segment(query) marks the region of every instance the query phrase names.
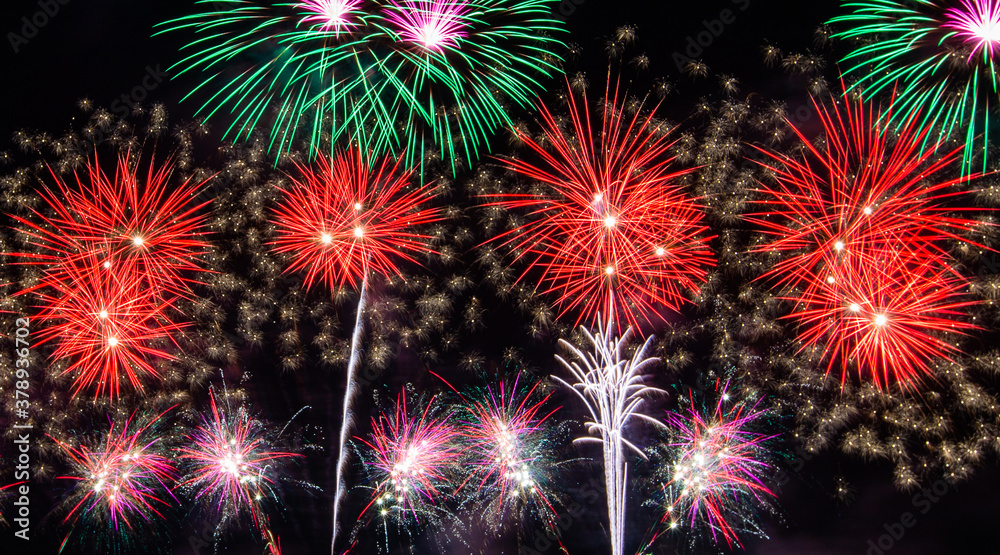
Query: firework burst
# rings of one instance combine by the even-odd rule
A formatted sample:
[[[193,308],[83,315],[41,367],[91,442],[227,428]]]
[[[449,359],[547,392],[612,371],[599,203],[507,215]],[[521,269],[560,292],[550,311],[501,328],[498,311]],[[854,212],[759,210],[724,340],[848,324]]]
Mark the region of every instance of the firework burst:
[[[537,396],[538,383],[531,387],[519,387],[520,374],[511,385],[501,381],[499,388],[487,387],[483,395],[466,402],[459,433],[464,444],[463,452],[464,467],[471,471],[457,491],[471,499],[486,499],[492,508],[485,511],[501,521],[509,514],[519,516],[531,511],[550,524],[556,515],[547,486],[551,485],[553,461],[549,458],[550,446],[547,441],[545,424],[557,408],[543,414],[543,408],[551,395]]]
[[[189,434],[185,446],[177,449],[186,473],[177,486],[203,505],[211,507],[221,518],[220,527],[240,521],[249,516],[254,526],[266,539],[270,536],[266,504],[278,502],[275,488],[287,459],[302,455],[275,450],[272,435],[264,424],[251,416],[245,406],[241,405],[234,410],[228,406],[220,408],[216,402],[214,391],[210,390],[211,414],[202,415],[202,423]]]
[[[433,399],[417,415],[411,415],[407,410],[405,398],[401,396],[393,412],[372,420],[373,430],[370,439],[356,438],[369,448],[364,456],[367,470],[372,479],[374,492],[372,501],[366,506],[362,514],[375,509],[379,514],[377,518],[395,521],[403,527],[429,519],[434,520],[443,496],[454,484],[454,465],[458,462],[461,452],[457,441],[458,433],[456,428],[447,422],[451,415],[433,416]]]
[[[270,126],[272,143],[287,151],[302,132],[312,149],[344,137],[377,153],[406,156],[406,166],[421,165],[426,147],[435,146],[453,165],[461,157],[473,161],[498,129],[510,123],[505,106],[510,102],[526,106],[541,87],[541,80],[560,71],[555,50],[561,44],[550,35],[563,31],[562,23],[551,16],[556,0],[392,0],[364,3],[353,0],[318,0],[260,5],[242,0],[223,0],[201,13],[164,23],[160,32],[192,31],[197,39],[182,50],[190,53],[173,67],[181,74],[203,72],[208,76],[194,91],[209,95],[200,110],[210,118],[223,108],[236,118],[227,133],[236,138],[248,138],[258,126]]]
[[[432,237],[418,233],[419,226],[440,220],[440,211],[428,206],[435,192],[428,186],[408,187],[414,172],[404,170],[399,161],[393,162],[386,158],[374,161],[354,148],[336,154],[333,158],[317,157],[315,167],[297,166],[298,175],[291,177],[291,186],[281,190],[282,200],[274,210],[272,221],[276,228],[276,237],[272,243],[275,252],[292,254],[292,261],[286,272],[304,271],[307,288],[321,280],[331,291],[346,285],[357,286],[370,272],[390,276],[400,274],[394,258],[415,262],[411,254],[432,252],[427,243]]]
[[[759,252],[777,252],[782,258],[761,276],[796,293],[788,297],[797,307],[791,316],[800,322],[799,338],[805,346],[824,343],[829,369],[839,360],[843,380],[854,363],[880,387],[892,378],[906,385],[927,371],[927,360],[958,350],[938,334],[973,329],[962,320],[962,308],[970,304],[962,296],[969,282],[951,267],[952,257],[945,248],[950,240],[970,244],[970,237],[985,224],[963,216],[972,209],[954,205],[969,193],[959,187],[969,179],[967,175],[952,180],[938,177],[956,165],[959,150],[942,155],[922,147],[928,132],[918,126],[921,116],[915,112],[892,134],[882,124],[884,113],[861,100],[828,107],[815,104],[825,131],[825,146],[813,146],[796,130],[808,148],[801,159],[767,152],[775,164],[764,164],[776,176],[776,184],[760,183],[758,204],[768,210],[749,215],[747,219],[761,228],[768,239],[754,249]]]
[[[59,478],[76,481],[65,502],[70,509],[62,522],[76,524],[84,520],[89,528],[113,532],[112,537],[134,533],[142,526],[164,517],[162,511],[176,502],[170,491],[170,484],[175,480],[176,471],[168,456],[158,429],[166,412],[148,419],[146,423],[139,423],[134,412],[122,425],[113,422],[102,442],[92,448],[85,445],[73,446],[57,441],[71,466],[72,474]]]
[[[173,334],[185,326],[171,321],[168,313],[172,308],[173,300],[163,300],[152,294],[131,261],[106,267],[97,256],[91,255],[63,264],[46,278],[47,288],[36,293],[41,305],[37,319],[46,325],[38,335],[38,346],[50,342],[56,344],[50,358],[69,362],[62,374],[74,376],[73,395],[92,387],[95,397],[107,392],[113,399],[121,393],[123,383],[136,390],[144,390],[143,378],[159,378],[159,371],[150,363],[158,359],[174,361],[174,356],[164,349],[164,344],[173,343]]]
[[[55,191],[43,186],[38,190],[51,216],[35,210],[31,218],[12,217],[21,224],[20,230],[38,251],[33,253],[15,253],[22,263],[38,265],[44,269],[46,278],[38,287],[72,278],[74,272],[83,263],[96,263],[105,268],[124,268],[146,288],[165,297],[176,295],[189,296],[191,280],[186,274],[200,271],[199,256],[207,252],[209,245],[204,239],[207,233],[203,209],[208,203],[192,203],[204,184],[190,181],[172,184],[173,166],[171,161],[161,164],[151,163],[145,176],[140,175],[138,159],[129,152],[118,156],[115,175],[110,175],[104,171],[97,156],[87,159],[85,173],[74,175],[74,185],[67,182],[50,169],[50,174],[56,185]]]
[[[569,90],[570,111],[568,132],[547,107],[541,106],[544,140],[538,141],[515,129],[518,137],[539,160],[505,159],[505,166],[542,186],[540,193],[502,194],[491,205],[526,211],[530,221],[494,239],[528,261],[520,280],[525,280],[535,270],[544,293],[554,295],[561,314],[577,311],[576,322],[595,323],[599,313],[613,316],[618,324],[635,326],[655,315],[661,319],[663,306],[675,311],[688,300],[684,293],[696,293],[713,263],[701,207],[678,184],[685,171],[674,169],[670,137],[658,129],[654,107],[647,115],[641,108],[629,116],[616,86],[612,92],[609,78],[609,94],[602,105],[599,124],[593,126],[588,101]]]
[[[609,319],[606,328],[599,326],[595,335],[585,328],[581,329],[589,348],[593,347],[593,352],[585,352],[560,338],[560,343],[573,357],[572,363],[557,355],[557,360],[568,370],[576,381],[573,385],[554,375],[555,379],[574,391],[587,407],[590,420],[585,423],[589,433],[598,434],[600,438],[590,437],[577,438],[577,442],[595,442],[602,445],[612,552],[616,555],[624,554],[624,536],[627,471],[625,456],[626,447],[645,458],[641,450],[625,438],[625,429],[635,420],[643,420],[659,425],[657,421],[642,412],[649,397],[664,391],[643,384],[645,369],[657,363],[658,359],[646,356],[653,337],[648,338],[630,359],[625,356],[632,334],[630,327],[619,338],[613,335],[613,322]]]
[[[724,540],[728,547],[741,546],[738,533],[747,532],[764,535],[757,519],[761,508],[771,508],[775,495],[766,485],[766,477],[775,471],[767,461],[771,458],[767,443],[775,437],[753,431],[770,412],[760,408],[760,401],[734,400],[727,382],[717,392],[719,397],[715,408],[704,413],[696,408],[692,398],[690,408],[684,411],[670,413],[666,421],[673,439],[666,448],[674,454],[666,459],[671,461],[660,468],[664,478],[663,490],[666,510],[663,520],[667,531],[684,527],[693,534],[698,527],[706,527],[714,543]]]
[[[965,143],[963,165],[967,167],[978,153],[984,154],[988,136],[988,114],[996,107],[998,84],[994,53],[999,40],[1000,6],[993,0],[961,0],[954,2],[935,0],[868,0],[848,3],[852,12],[835,18],[830,22],[845,29],[834,36],[844,39],[860,39],[860,43],[842,61],[852,65],[844,74],[859,80],[851,89],[869,93],[892,91],[899,96],[897,110],[888,120],[899,123],[909,119],[908,114],[919,110],[925,114],[924,123],[938,128],[940,137],[956,136]]]

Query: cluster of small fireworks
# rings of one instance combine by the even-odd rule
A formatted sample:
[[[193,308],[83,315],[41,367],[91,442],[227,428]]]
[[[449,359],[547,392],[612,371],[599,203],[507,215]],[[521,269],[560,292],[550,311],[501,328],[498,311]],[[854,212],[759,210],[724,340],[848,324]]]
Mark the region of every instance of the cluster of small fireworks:
[[[723,539],[728,547],[741,546],[739,534],[750,533],[763,536],[759,515],[766,510],[772,510],[775,495],[767,486],[768,479],[775,471],[768,461],[772,458],[769,442],[776,437],[755,431],[769,414],[768,410],[760,408],[760,400],[735,399],[727,382],[717,387],[718,400],[714,408],[704,412],[696,408],[692,396],[690,409],[669,413],[666,421],[672,440],[660,449],[666,462],[656,471],[662,478],[663,528],[657,535],[679,529],[691,534],[692,543],[697,542],[699,534],[706,530],[714,544]]]
[[[561,314],[577,312],[576,323],[598,324],[598,313],[610,316],[621,326],[662,319],[663,307],[675,310],[689,301],[684,293],[697,292],[713,262],[702,208],[678,183],[685,170],[673,169],[672,141],[656,114],[656,106],[647,112],[641,107],[626,111],[626,99],[609,78],[607,93],[601,107],[599,123],[594,126],[587,97],[579,100],[571,87],[568,91],[570,132],[544,104],[540,106],[544,138],[536,140],[515,128],[516,135],[540,161],[536,163],[518,158],[503,161],[508,168],[542,186],[539,193],[501,193],[487,205],[528,211],[528,222],[493,239],[529,261],[521,279],[536,271],[544,293],[553,295]]]
[[[929,373],[929,361],[937,357],[948,357],[959,350],[947,335],[975,329],[962,310],[974,303],[967,296],[969,281],[953,268],[953,260],[944,247],[949,239],[969,244],[974,231],[984,224],[963,216],[971,211],[948,203],[967,193],[956,187],[970,178],[934,179],[957,162],[958,150],[939,156],[925,146],[928,130],[917,125],[924,117],[915,111],[891,134],[882,123],[885,115],[900,109],[894,102],[885,113],[860,99],[827,108],[815,105],[828,139],[823,147],[808,145],[802,160],[781,154],[767,153],[778,164],[765,166],[774,173],[776,184],[761,183],[759,191],[767,211],[749,216],[771,240],[757,246],[757,252],[780,252],[784,258],[763,275],[780,285],[795,288],[793,318],[799,323],[799,339],[805,347],[820,345],[827,360],[827,370],[840,366],[842,383],[854,365],[879,388],[896,381],[906,388]]]
[[[550,396],[537,395],[538,385],[522,388],[516,379],[512,384],[501,383],[497,388],[491,386],[474,395],[459,394],[460,401],[436,407],[434,398],[420,410],[409,411],[402,396],[393,412],[372,420],[373,430],[369,438],[359,440],[366,448],[362,454],[373,492],[371,501],[361,514],[375,511],[383,526],[390,521],[404,529],[439,522],[458,507],[465,513],[469,507],[476,507],[474,513],[482,515],[488,526],[501,526],[507,523],[522,523],[533,516],[550,526],[557,516],[551,499],[560,495],[548,489],[556,482],[555,470],[559,463],[553,460],[549,418],[555,410],[544,412]]]
[[[578,438],[575,442],[596,442],[602,446],[612,553],[618,555],[624,554],[624,534],[628,476],[626,457],[626,446],[645,459],[643,452],[625,437],[626,428],[638,419],[656,424],[660,423],[643,412],[650,396],[664,391],[644,384],[646,370],[657,363],[659,359],[647,355],[652,336],[628,359],[627,353],[632,337],[632,328],[628,327],[621,336],[614,336],[614,321],[610,317],[606,326],[599,325],[595,334],[585,328],[581,328],[586,346],[579,348],[562,339],[560,343],[572,356],[571,362],[557,355],[557,360],[568,370],[576,381],[571,384],[554,375],[556,380],[572,390],[585,403],[590,420],[584,423],[589,433],[600,436]]]
[[[556,0],[389,0],[363,3],[355,0],[313,0],[252,6],[242,0],[222,0],[204,12],[163,23],[161,32],[191,31],[196,39],[185,49],[191,52],[172,68],[180,74],[202,72],[208,76],[196,89],[217,89],[200,110],[210,117],[220,110],[240,116],[229,128],[231,138],[248,138],[257,126],[270,124],[271,139],[285,151],[294,145],[298,125],[307,130],[306,143],[317,150],[329,132],[333,144],[342,138],[379,153],[393,152],[406,158],[408,167],[422,163],[425,147],[438,147],[453,166],[461,159],[474,161],[496,131],[510,122],[506,104],[529,105],[545,77],[559,73],[556,49],[562,44],[550,35],[563,31],[563,24],[552,16]],[[280,45],[276,53],[266,49],[273,43]]]
[[[964,143],[963,166],[968,168],[977,157],[985,168],[989,129],[987,117],[996,108],[998,80],[993,54],[1000,38],[1000,8],[994,0],[961,0],[944,4],[936,0],[867,0],[850,3],[851,12],[834,18],[830,23],[841,29],[834,37],[854,40],[854,48],[842,61],[848,65],[844,76],[858,81],[850,88],[865,94],[888,92],[898,96],[896,111],[886,115],[889,121],[905,125],[912,111],[924,112],[921,124],[927,129],[937,129],[941,137],[956,136]]]
[[[129,153],[118,157],[115,175],[106,173],[96,155],[87,161],[84,175],[77,173],[72,185],[50,170],[58,189],[39,188],[46,211],[33,210],[29,217],[14,216],[33,251],[14,253],[21,263],[40,267],[43,273],[39,282],[20,293],[34,293],[40,302],[38,319],[47,326],[39,335],[38,345],[51,341],[57,345],[51,357],[70,361],[65,373],[74,375],[74,393],[93,388],[95,397],[105,393],[117,398],[124,384],[138,390],[143,390],[142,377],[159,377],[150,361],[159,358],[173,358],[156,344],[173,340],[172,334],[186,325],[175,321],[174,307],[179,298],[192,296],[188,273],[198,270],[198,257],[205,253],[203,206],[191,203],[202,184],[190,183],[172,184],[172,164],[152,164],[144,179],[138,172],[138,160]]]
[[[102,442],[92,446],[83,444],[75,446],[56,441],[71,464],[71,474],[59,478],[76,481],[64,503],[69,508],[63,522],[72,524],[74,530],[77,523],[82,522],[89,528],[125,535],[133,533],[165,517],[162,511],[178,503],[171,490],[177,471],[169,455],[169,448],[163,440],[161,428],[166,411],[148,418],[134,414],[123,423],[113,422]]]
[[[219,528],[236,525],[249,516],[254,526],[271,545],[273,541],[268,523],[267,504],[278,502],[276,487],[288,459],[302,455],[276,450],[273,444],[276,438],[265,423],[252,417],[245,405],[240,405],[233,410],[227,398],[225,406],[219,408],[214,392],[210,390],[211,413],[202,416],[202,423],[189,433],[185,445],[177,449],[179,460],[185,473],[177,487],[220,517]]]

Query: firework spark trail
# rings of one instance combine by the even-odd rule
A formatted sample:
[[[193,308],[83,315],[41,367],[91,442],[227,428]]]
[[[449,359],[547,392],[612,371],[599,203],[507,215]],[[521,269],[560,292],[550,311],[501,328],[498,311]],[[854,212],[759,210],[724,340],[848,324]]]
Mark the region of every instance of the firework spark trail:
[[[655,425],[662,426],[660,422],[641,412],[648,395],[665,392],[659,389],[644,385],[644,370],[656,363],[658,359],[645,356],[653,337],[648,338],[629,360],[624,356],[633,332],[630,326],[618,339],[613,336],[614,321],[609,317],[606,329],[599,324],[596,335],[581,327],[587,343],[593,347],[593,352],[584,352],[563,339],[558,342],[572,354],[576,361],[570,362],[557,355],[557,360],[566,367],[577,381],[573,385],[554,375],[554,378],[575,392],[585,404],[592,419],[585,423],[589,434],[598,433],[600,438],[584,437],[574,441],[581,442],[593,441],[602,444],[611,542],[613,555],[623,555],[627,475],[625,448],[628,447],[645,459],[643,452],[624,437],[625,428],[635,418],[647,421]]]
[[[537,271],[541,292],[553,295],[561,315],[577,310],[576,324],[592,325],[599,322],[598,313],[610,315],[619,326],[629,325],[639,331],[639,321],[660,317],[664,307],[675,310],[689,301],[685,293],[698,291],[714,261],[708,243],[703,208],[680,186],[680,178],[688,171],[673,169],[672,140],[656,119],[656,106],[647,113],[641,105],[634,113],[626,109],[626,99],[609,75],[599,121],[595,122],[587,98],[568,88],[569,127],[543,104],[540,108],[544,139],[540,142],[520,131],[514,131],[537,159],[503,159],[507,168],[541,185],[539,193],[511,193],[495,195],[487,205],[527,211],[527,223],[491,239],[528,262],[519,279],[526,282],[531,271]]]
[[[721,535],[727,545],[742,547],[736,532],[747,529],[761,532],[755,517],[758,507],[767,505],[775,495],[765,484],[764,476],[773,469],[766,461],[768,454],[766,443],[775,437],[751,431],[757,421],[768,414],[767,410],[759,409],[760,399],[752,405],[744,401],[732,401],[728,382],[721,387],[717,404],[708,415],[696,409],[692,395],[690,408],[685,411],[669,413],[666,423],[677,439],[668,445],[676,451],[673,461],[664,466],[668,479],[663,487],[667,507],[662,522],[670,521],[667,530],[674,530],[686,519],[691,532],[699,525],[707,525],[714,542]]]
[[[342,501],[345,486],[343,476],[347,466],[348,451],[347,446],[348,435],[353,422],[353,415],[352,406],[355,393],[355,376],[360,357],[360,341],[363,325],[363,316],[367,295],[367,286],[368,280],[366,275],[362,280],[359,301],[356,314],[356,322],[352,336],[350,357],[347,374],[347,384],[343,404],[343,414],[339,440],[339,454],[336,471],[336,490],[333,511],[333,525],[334,529],[331,544],[332,555],[336,555],[336,544],[339,527],[339,511]]]

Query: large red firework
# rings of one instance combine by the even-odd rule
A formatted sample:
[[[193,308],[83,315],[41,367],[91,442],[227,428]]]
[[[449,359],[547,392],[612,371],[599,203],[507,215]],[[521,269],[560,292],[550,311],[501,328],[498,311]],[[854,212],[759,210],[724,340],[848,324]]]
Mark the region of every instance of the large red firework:
[[[829,107],[813,102],[824,129],[824,146],[815,146],[796,128],[795,132],[807,147],[801,159],[779,153],[765,152],[776,164],[763,164],[776,175],[776,184],[761,183],[758,191],[764,197],[757,202],[767,210],[750,215],[747,220],[758,225],[772,240],[755,248],[759,252],[780,251],[786,256],[764,275],[779,284],[810,289],[823,286],[827,279],[824,268],[827,260],[879,259],[883,250],[902,248],[937,258],[942,264],[950,258],[942,246],[943,239],[969,242],[968,234],[983,223],[960,216],[972,209],[953,206],[956,198],[968,193],[955,187],[975,176],[935,179],[947,170],[957,169],[961,148],[939,155],[934,144],[928,145],[927,128],[920,129],[920,114],[914,113],[892,134],[882,124],[891,114],[882,112],[860,99]]]
[[[401,166],[402,157],[393,162],[387,158],[372,161],[357,147],[335,153],[332,159],[319,155],[313,168],[297,164],[298,176],[291,176],[291,186],[280,191],[284,196],[273,214],[277,237],[272,243],[276,251],[294,254],[287,272],[306,270],[305,281],[308,288],[317,280],[324,282],[331,290],[346,284],[354,285],[371,272],[387,275],[399,274],[394,257],[414,262],[410,254],[432,252],[427,243],[431,237],[417,233],[418,226],[440,220],[440,210],[427,206],[435,191],[429,186],[409,187],[413,172]]]
[[[972,303],[964,296],[968,283],[950,265],[952,258],[945,246],[951,240],[971,243],[970,235],[983,223],[963,216],[972,209],[955,205],[967,191],[958,186],[975,176],[937,177],[958,167],[961,149],[941,154],[920,126],[921,116],[916,112],[890,134],[883,123],[890,115],[859,99],[829,106],[814,103],[825,133],[822,147],[810,143],[799,130],[795,131],[807,147],[800,158],[765,151],[774,163],[763,163],[776,177],[774,184],[760,183],[758,203],[767,209],[747,217],[771,239],[755,248],[759,252],[780,252],[783,258],[762,276],[780,287],[787,287],[796,306],[791,317],[800,321],[799,338],[805,346],[823,345],[828,372],[839,363],[844,381],[852,364],[881,388],[894,380],[907,387],[929,371],[929,361],[958,351],[946,334],[975,328],[963,319],[963,309]]]
[[[114,398],[119,395],[123,379],[133,388],[143,390],[141,377],[157,377],[158,373],[149,361],[156,358],[174,359],[157,344],[173,340],[172,334],[185,325],[171,322],[167,312],[172,308],[175,297],[166,300],[150,292],[134,260],[105,267],[96,253],[64,262],[46,277],[47,287],[36,292],[41,303],[38,319],[46,324],[38,338],[38,345],[51,341],[56,345],[51,357],[55,359],[70,359],[70,364],[63,373],[74,375],[74,395],[93,386],[95,397],[107,392]]]
[[[116,173],[112,176],[104,171],[96,155],[87,161],[84,175],[76,174],[72,185],[50,170],[57,189],[42,187],[38,191],[53,216],[35,210],[32,218],[13,217],[41,252],[14,254],[28,263],[43,266],[48,280],[58,281],[66,279],[81,260],[94,258],[104,266],[127,264],[151,291],[171,295],[190,296],[191,279],[186,273],[200,270],[198,259],[207,249],[204,208],[209,201],[199,204],[193,202],[204,183],[185,182],[172,184],[173,162],[161,164],[151,163],[145,176],[140,176],[137,159],[129,152],[118,157]],[[38,287],[49,285],[49,281],[43,281]]]
[[[670,138],[655,122],[656,108],[625,111],[625,98],[620,98],[617,83],[613,91],[609,80],[598,123],[594,125],[586,96],[580,101],[569,88],[569,130],[545,105],[540,106],[544,140],[538,141],[515,129],[536,160],[509,159],[502,162],[509,168],[542,186],[539,192],[501,195],[493,204],[511,209],[527,210],[528,223],[495,238],[529,263],[519,279],[523,280],[536,271],[543,293],[554,295],[561,316],[571,311],[579,313],[575,322],[597,323],[598,314],[614,314],[616,323],[635,325],[642,319],[650,323],[653,313],[662,318],[662,306],[676,311],[686,300],[685,292],[697,292],[714,260],[708,244],[702,207],[677,182],[685,170],[674,170]]]

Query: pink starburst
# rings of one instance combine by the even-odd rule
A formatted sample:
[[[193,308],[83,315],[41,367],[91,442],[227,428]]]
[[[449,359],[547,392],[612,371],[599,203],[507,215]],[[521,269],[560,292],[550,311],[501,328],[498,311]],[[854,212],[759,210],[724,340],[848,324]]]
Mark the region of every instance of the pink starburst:
[[[361,4],[361,0],[304,0],[298,7],[309,13],[301,22],[305,23],[316,24],[318,29],[339,34],[350,30],[358,25],[356,15]]]
[[[948,8],[945,13],[946,22],[943,27],[956,32],[957,36],[963,40],[972,47],[969,57],[970,61],[980,51],[984,52],[987,58],[993,58],[995,49],[1000,43],[1000,1],[994,0],[960,0],[959,5]]]
[[[468,17],[472,10],[467,2],[460,0],[390,0],[386,18],[396,29],[401,40],[416,43],[429,50],[441,51],[445,48],[454,48],[458,46],[458,39],[468,36],[465,29],[469,26]]]

